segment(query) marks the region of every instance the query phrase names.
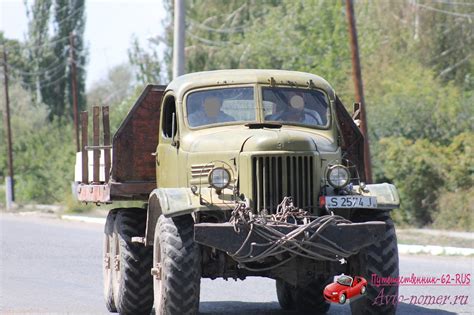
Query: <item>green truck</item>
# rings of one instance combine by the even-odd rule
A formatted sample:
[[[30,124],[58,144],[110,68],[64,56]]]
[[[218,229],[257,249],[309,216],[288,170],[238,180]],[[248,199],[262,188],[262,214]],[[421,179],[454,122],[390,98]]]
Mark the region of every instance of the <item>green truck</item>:
[[[363,137],[356,124],[357,112],[352,118],[328,82],[316,75],[300,72],[276,70],[223,70],[188,74],[178,77],[166,86],[148,85],[111,140],[107,107],[93,109],[93,142],[88,142],[88,113],[82,113],[82,151],[77,154],[76,167],[77,195],[80,202],[109,203],[121,200],[144,200],[144,207],[112,209],[108,214],[104,231],[103,273],[105,302],[109,311],[124,314],[149,314],[154,306],[156,314],[198,314],[201,278],[245,279],[251,275],[276,279],[276,295],[282,309],[326,313],[331,305],[323,295],[324,287],[340,274],[359,276],[369,281],[361,297],[350,302],[353,314],[395,314],[396,303],[381,305],[374,303],[380,289],[370,283],[372,275],[397,278],[398,274],[397,240],[390,212],[400,204],[397,190],[392,184],[366,184],[364,174]],[[384,295],[398,295],[398,285],[384,287]]]

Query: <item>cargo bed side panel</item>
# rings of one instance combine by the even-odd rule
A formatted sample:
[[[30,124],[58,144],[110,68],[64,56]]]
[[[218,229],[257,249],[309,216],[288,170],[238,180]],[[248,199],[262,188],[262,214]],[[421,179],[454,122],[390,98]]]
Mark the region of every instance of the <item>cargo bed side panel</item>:
[[[161,100],[166,86],[152,85],[148,85],[145,89],[120,126],[113,139],[113,153],[111,175],[112,181],[124,184],[128,182],[143,182],[154,183],[156,180],[155,163],[155,158],[152,154],[156,149],[158,138]]]

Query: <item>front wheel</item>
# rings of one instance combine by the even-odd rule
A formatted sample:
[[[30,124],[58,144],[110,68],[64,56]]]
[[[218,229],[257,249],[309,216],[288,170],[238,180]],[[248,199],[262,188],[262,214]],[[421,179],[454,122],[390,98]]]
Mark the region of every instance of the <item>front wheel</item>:
[[[380,221],[384,221],[386,224],[385,232],[380,241],[362,249],[355,257],[351,257],[350,261],[351,267],[351,272],[367,279],[372,279],[373,276],[397,279],[399,275],[399,259],[398,254],[397,241],[394,224],[390,216],[389,212],[373,212],[375,211],[365,212],[362,211],[353,218],[352,222]],[[369,281],[364,296],[352,302],[351,303],[352,314],[396,314],[398,298],[398,285],[379,287],[372,285]],[[382,296],[387,298],[379,298]]]
[[[345,304],[346,300],[346,296],[345,294],[341,294],[339,299],[339,303],[341,304]]]
[[[167,218],[162,215],[159,217],[155,231],[152,275],[153,273],[154,297],[156,314],[177,315],[193,315],[198,313],[199,304],[201,269],[200,251],[198,244],[194,242],[194,220],[189,214],[171,218]]]
[[[292,296],[291,286],[282,280],[278,279],[277,278],[276,283],[277,298],[282,309],[287,310],[291,310],[294,308],[294,304]]]
[[[324,299],[323,291],[326,285],[331,282],[331,278],[318,277],[319,279],[312,281],[308,284],[295,287],[281,280],[276,280],[277,297],[281,308],[285,310],[296,310],[300,312],[314,312],[317,314],[324,314],[330,309],[330,303]]]

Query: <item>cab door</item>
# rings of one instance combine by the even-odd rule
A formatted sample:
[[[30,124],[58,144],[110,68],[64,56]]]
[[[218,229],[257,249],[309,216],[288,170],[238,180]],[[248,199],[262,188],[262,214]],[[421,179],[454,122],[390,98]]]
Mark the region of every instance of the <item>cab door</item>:
[[[179,149],[179,143],[178,139],[179,131],[175,98],[171,93],[167,93],[164,97],[162,108],[161,121],[159,132],[159,141],[156,152],[156,158],[157,186],[163,188],[179,187]]]

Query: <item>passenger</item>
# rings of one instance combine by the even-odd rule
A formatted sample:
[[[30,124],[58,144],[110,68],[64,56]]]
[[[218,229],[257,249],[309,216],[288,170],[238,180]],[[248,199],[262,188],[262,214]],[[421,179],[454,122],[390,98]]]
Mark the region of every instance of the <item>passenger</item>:
[[[233,117],[221,111],[222,104],[222,100],[219,96],[213,95],[209,95],[211,96],[206,96],[202,104],[201,108],[190,114],[188,118],[189,123],[191,127],[195,127],[210,124],[220,123],[232,121],[236,121]]]
[[[305,108],[305,102],[303,97],[295,93],[290,99],[289,106],[283,112],[273,115],[268,120],[275,120],[293,122],[297,122],[306,124],[311,125],[323,125],[322,120],[320,116],[316,111]]]

